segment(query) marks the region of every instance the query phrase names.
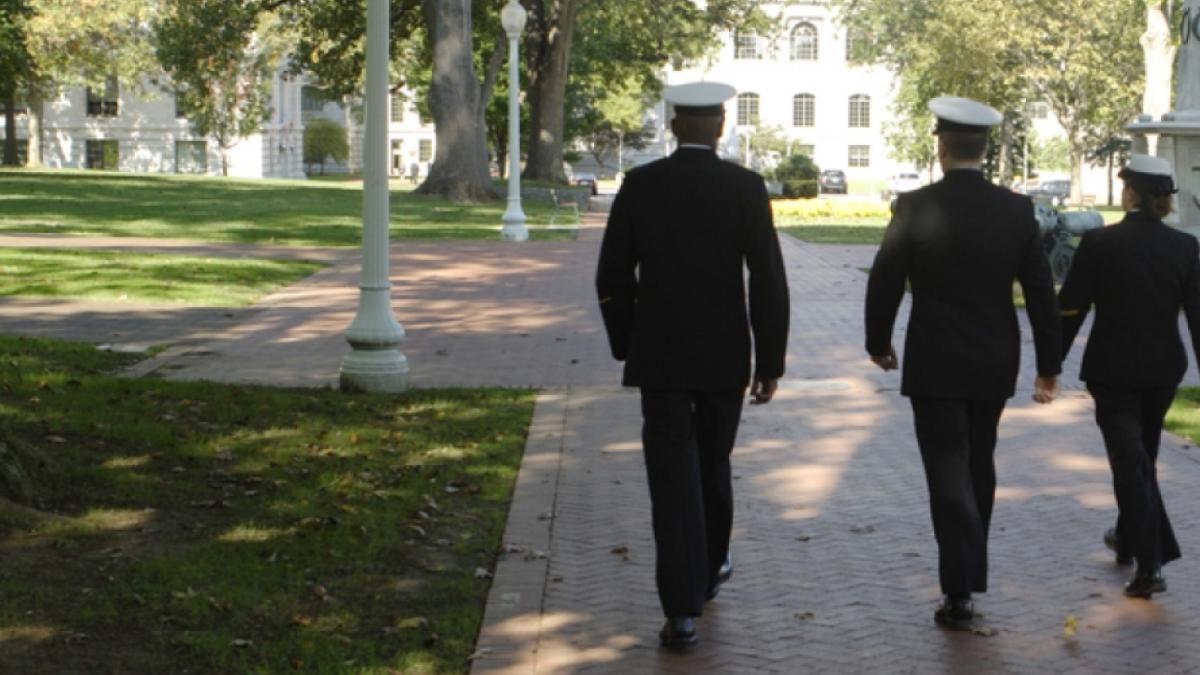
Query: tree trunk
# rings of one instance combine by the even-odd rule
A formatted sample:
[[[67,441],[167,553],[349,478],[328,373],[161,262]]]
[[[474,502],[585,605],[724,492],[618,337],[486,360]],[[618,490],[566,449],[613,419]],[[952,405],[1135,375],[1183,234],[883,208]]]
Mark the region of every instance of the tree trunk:
[[[28,123],[27,133],[28,137],[27,158],[26,167],[31,168],[41,168],[43,159],[42,140],[42,132],[44,117],[44,102],[41,90],[35,86],[31,86],[28,91],[27,99]]]
[[[1114,164],[1115,152],[1110,152],[1108,159],[1107,180],[1108,178],[1107,193],[1107,205],[1111,207],[1114,205]]]
[[[5,107],[5,138],[2,163],[6,166],[18,166],[18,153],[16,119],[16,96],[15,87],[10,86],[3,96]]]
[[[457,202],[494,200],[496,196],[489,177],[486,132],[481,86],[475,70],[470,0],[424,0],[423,5],[426,21],[433,42],[433,75],[430,87],[429,102],[436,129],[436,152],[433,164],[425,181],[416,191],[421,194],[440,196]]]
[[[1085,154],[1085,146],[1083,142],[1075,138],[1071,138],[1069,154],[1071,167],[1071,187],[1069,199],[1071,203],[1078,204],[1082,202],[1082,184],[1083,166]]]
[[[532,54],[533,72],[530,93],[532,115],[529,154],[524,174],[527,179],[567,182],[563,166],[565,117],[565,101],[572,42],[580,0],[543,0],[535,7],[532,17],[537,36],[537,45]]]
[[[1173,32],[1166,14],[1166,8],[1155,2],[1147,2],[1147,28],[1140,41],[1145,55],[1146,87],[1143,102],[1142,112],[1158,119],[1171,110],[1172,96],[1172,79],[1176,52],[1176,48],[1172,43]]]
[[[998,156],[997,169],[1000,184],[1006,187],[1011,187],[1013,180],[1012,144],[1013,128],[1012,120],[1006,116],[1000,130],[1000,144]]]

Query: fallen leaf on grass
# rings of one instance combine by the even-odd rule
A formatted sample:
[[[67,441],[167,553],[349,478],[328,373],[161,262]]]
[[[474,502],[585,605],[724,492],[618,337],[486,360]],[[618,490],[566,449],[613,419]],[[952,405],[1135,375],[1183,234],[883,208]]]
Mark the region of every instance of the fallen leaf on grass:
[[[69,634],[65,638],[65,643],[69,645],[81,643],[88,639],[88,634],[77,632]]]
[[[489,571],[483,568],[477,568],[474,573],[475,579],[489,579],[493,578],[493,574]]]
[[[485,648],[481,648],[476,651],[467,658],[467,662],[472,662],[475,660],[482,658],[495,651],[491,648]]]
[[[65,438],[56,435],[46,436],[46,441],[57,444],[62,444],[67,442]]]
[[[396,621],[395,626],[397,629],[406,630],[426,628],[429,624],[428,618],[423,617],[414,617]]]
[[[172,593],[172,596],[177,599],[191,599],[196,598],[198,594],[189,586],[185,591],[177,591]]]
[[[253,646],[253,640],[243,639],[238,638],[240,639],[235,639],[230,642],[230,647],[240,648],[244,648],[248,647]]]
[[[292,617],[291,623],[292,625],[305,627],[312,624],[312,618],[299,614]]]

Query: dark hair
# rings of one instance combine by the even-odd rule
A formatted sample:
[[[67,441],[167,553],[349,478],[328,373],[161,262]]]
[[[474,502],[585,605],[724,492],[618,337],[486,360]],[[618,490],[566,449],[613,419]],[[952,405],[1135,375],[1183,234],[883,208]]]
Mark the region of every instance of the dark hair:
[[[939,135],[951,159],[958,161],[971,161],[978,160],[984,157],[987,150],[989,137],[987,133],[967,132],[941,132]]]
[[[1165,218],[1174,212],[1174,200],[1172,195],[1164,195],[1153,189],[1145,182],[1132,177],[1126,177],[1126,186],[1136,194],[1136,207],[1161,219]]]
[[[725,119],[723,114],[715,116],[676,116],[672,122],[672,131],[681,143],[708,143],[720,136],[723,123]]]

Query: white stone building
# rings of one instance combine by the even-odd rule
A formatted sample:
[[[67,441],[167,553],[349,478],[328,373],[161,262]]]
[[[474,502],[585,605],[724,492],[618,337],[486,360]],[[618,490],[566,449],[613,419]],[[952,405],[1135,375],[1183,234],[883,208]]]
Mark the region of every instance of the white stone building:
[[[149,173],[222,174],[222,152],[216,139],[197,136],[188,120],[177,112],[174,96],[160,91],[147,80],[140,89],[123,86],[113,78],[103,90],[71,86],[44,104],[42,161],[47,167],[61,169],[92,169]],[[305,179],[303,159],[303,133],[306,123],[316,117],[328,118],[348,129],[352,151],[349,166],[326,165],[327,173],[361,171],[362,126],[351,106],[322,97],[317,89],[280,67],[272,81],[271,115],[256,134],[239,140],[227,153],[229,177]],[[393,175],[410,175],[413,164],[421,167],[420,175],[426,175],[433,156],[435,136],[432,124],[422,119],[402,95],[394,96],[390,129]],[[19,147],[23,158],[28,149],[28,114],[18,107],[17,130]],[[5,136],[0,123],[0,140]]]

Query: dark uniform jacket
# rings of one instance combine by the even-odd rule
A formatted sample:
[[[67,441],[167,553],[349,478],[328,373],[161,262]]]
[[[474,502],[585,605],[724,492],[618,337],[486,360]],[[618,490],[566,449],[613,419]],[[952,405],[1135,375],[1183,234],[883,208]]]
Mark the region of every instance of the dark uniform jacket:
[[[751,325],[758,376],[778,379],[784,372],[789,316],[789,299],[784,265],[763,179],[756,173],[720,160],[713,151],[684,147],[671,156],[629,172],[612,208],[601,250],[596,283],[612,353],[616,359],[625,361],[624,385],[655,389],[709,390],[745,388],[751,376]],[[749,272],[749,317],[747,310],[746,268]]]
[[[941,182],[900,196],[870,276],[866,305],[866,350],[873,356],[887,355],[891,343],[892,329],[908,281],[911,285],[913,301],[903,359],[902,393],[909,397],[999,400],[1013,396],[1020,363],[1020,331],[1013,298],[1014,280],[1021,283],[1033,329],[1039,376],[1054,376],[1060,372],[1061,328],[1052,279],[1031,200],[990,184],[978,170],[949,171]]]
[[[1187,370],[1187,357],[1179,330],[1180,309],[1186,313],[1194,348],[1200,354],[1200,245],[1194,237],[1173,229],[1147,213],[1132,212],[1118,225],[1088,232],[1082,240],[1059,298],[1064,316],[1064,355],[1072,344],[1092,304],[1097,311],[1084,356],[1081,377],[1085,382],[1132,388],[1174,386],[1182,380]]]

